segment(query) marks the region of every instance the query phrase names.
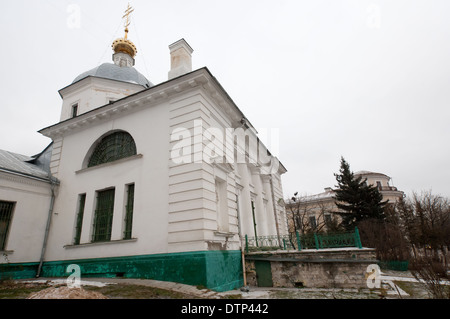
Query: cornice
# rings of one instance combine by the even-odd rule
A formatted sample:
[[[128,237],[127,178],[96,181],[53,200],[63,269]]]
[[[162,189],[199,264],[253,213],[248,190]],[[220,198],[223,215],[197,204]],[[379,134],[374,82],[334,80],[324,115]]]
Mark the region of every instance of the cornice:
[[[144,106],[151,106],[165,101],[169,99],[173,96],[186,90],[200,87],[209,81],[208,74],[203,68],[188,74],[152,87],[106,105],[102,106],[73,118],[68,119],[38,131],[42,134],[53,139],[58,138],[92,125],[133,111]]]
[[[206,67],[199,69],[143,90],[108,104],[102,106],[73,118],[71,118],[40,130],[39,133],[54,140],[84,129],[96,124],[133,112],[143,107],[151,107],[155,105],[169,100],[173,97],[182,93],[188,90],[199,89],[213,102],[218,105],[231,120],[235,128],[244,126],[257,136],[257,132],[228,94],[222,86]],[[287,171],[280,162],[278,173],[282,174]],[[73,83],[72,89],[84,83]],[[85,81],[92,81],[92,79],[86,79]]]
[[[225,91],[218,87],[217,83],[211,82],[213,81],[209,81],[202,85],[202,87],[206,94],[212,99],[214,103],[218,105],[232,121],[236,123],[241,123],[240,122],[244,116],[234,104],[230,101],[228,96]]]
[[[144,88],[144,86],[136,83],[128,82],[106,78],[90,75],[76,82],[70,84],[63,88],[58,91],[59,95],[63,98],[63,97],[74,93],[84,89],[87,87],[91,86],[95,83],[98,83],[102,85],[107,85],[107,83],[115,83],[115,86],[119,85],[123,85],[123,87],[134,87],[132,86]]]
[[[40,130],[40,133],[54,140],[73,133],[91,126],[94,124],[103,122],[134,111],[142,107],[150,107],[166,101],[175,96],[192,89],[201,89],[204,94],[222,109],[235,125],[235,128],[244,126],[257,136],[257,132],[215,77],[210,72],[206,67],[204,67],[141,91],[77,116],[58,123]],[[279,173],[283,174],[286,170],[280,162],[280,168]]]
[[[42,186],[49,187],[50,183],[50,181],[48,180],[36,177],[24,175],[19,173],[13,172],[12,171],[0,170],[0,178],[6,180],[13,182],[25,184],[33,186],[42,187]]]
[[[235,165],[234,165],[231,163],[226,162],[226,160],[225,158],[221,156],[218,156],[211,159],[212,161],[213,166],[218,168],[225,172],[227,174],[228,174],[235,171]]]
[[[203,90],[216,104],[220,106],[233,122],[240,123],[245,116],[243,114],[234,103],[220,84],[211,74],[207,68],[205,67],[141,91],[124,98],[82,114],[74,118],[71,118],[40,130],[39,132],[44,135],[53,139],[66,135],[79,130],[96,123],[113,118],[120,114],[123,115],[145,105],[150,106],[168,100],[173,96],[182,92],[188,89],[199,88]],[[253,126],[249,126],[254,130]]]

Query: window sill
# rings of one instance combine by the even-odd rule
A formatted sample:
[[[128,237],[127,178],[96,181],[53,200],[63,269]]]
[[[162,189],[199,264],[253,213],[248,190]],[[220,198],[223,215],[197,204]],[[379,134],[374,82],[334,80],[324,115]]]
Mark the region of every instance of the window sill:
[[[62,248],[70,249],[95,246],[107,245],[116,244],[127,243],[136,242],[137,240],[137,238],[133,238],[131,239],[112,240],[110,241],[98,242],[84,243],[76,245],[72,244],[62,246],[64,247]]]
[[[118,164],[129,161],[141,158],[144,156],[142,154],[138,154],[136,155],[135,155],[121,159],[111,162],[98,165],[81,169],[77,171],[75,171],[75,174],[78,174],[97,169],[113,165]]]
[[[221,231],[216,231],[215,230],[214,235],[218,236],[225,237],[229,238],[234,236],[235,234],[236,233]]]

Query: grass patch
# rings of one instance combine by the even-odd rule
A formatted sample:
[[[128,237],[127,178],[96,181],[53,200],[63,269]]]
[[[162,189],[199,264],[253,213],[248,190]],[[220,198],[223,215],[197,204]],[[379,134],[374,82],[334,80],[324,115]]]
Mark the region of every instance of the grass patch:
[[[83,286],[83,289],[90,291],[95,291],[101,293],[111,299],[194,299],[199,297],[186,294],[152,287],[129,284],[113,284],[102,287],[88,286]],[[56,286],[45,283],[23,283],[19,281],[12,281],[0,281],[0,299],[26,299],[31,294],[53,286]]]
[[[432,297],[431,296],[427,290],[425,284],[423,283],[416,282],[394,281],[395,284],[407,293],[410,295],[406,298],[415,299],[429,299]]]
[[[25,299],[32,293],[51,287],[44,283],[23,283],[7,280],[3,281],[0,281],[0,299]]]
[[[190,295],[163,289],[139,285],[120,283],[122,284],[117,284],[107,285],[103,287],[85,286],[83,288],[89,291],[95,291],[101,293],[107,297],[111,299],[190,299],[199,298],[194,296]]]

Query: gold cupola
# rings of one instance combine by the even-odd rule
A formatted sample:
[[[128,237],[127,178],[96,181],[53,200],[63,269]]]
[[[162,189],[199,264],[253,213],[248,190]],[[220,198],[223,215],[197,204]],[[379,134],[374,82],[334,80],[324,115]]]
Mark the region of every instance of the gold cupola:
[[[114,52],[113,56],[113,60],[116,65],[123,67],[127,67],[134,66],[135,62],[134,58],[137,53],[137,49],[133,42],[127,39],[128,33],[128,27],[130,24],[130,15],[134,10],[128,3],[128,6],[123,17],[125,20],[124,24],[125,30],[125,34],[123,38],[119,38],[115,40],[112,44],[112,48]]]
[[[122,52],[127,54],[134,58],[137,52],[136,46],[129,40],[128,39],[124,39],[120,38],[122,39],[117,39],[113,42],[112,46],[114,51],[114,53]]]

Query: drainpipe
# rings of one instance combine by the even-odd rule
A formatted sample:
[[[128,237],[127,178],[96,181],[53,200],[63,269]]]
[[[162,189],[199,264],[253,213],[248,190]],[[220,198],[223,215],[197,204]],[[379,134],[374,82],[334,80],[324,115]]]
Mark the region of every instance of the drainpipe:
[[[36,276],[36,278],[40,277],[41,272],[45,254],[48,238],[53,211],[55,198],[55,188],[59,183],[57,179],[52,177],[50,177],[51,197],[50,201],[50,205],[48,213],[47,222],[45,231],[43,244],[41,252],[40,260]]]

